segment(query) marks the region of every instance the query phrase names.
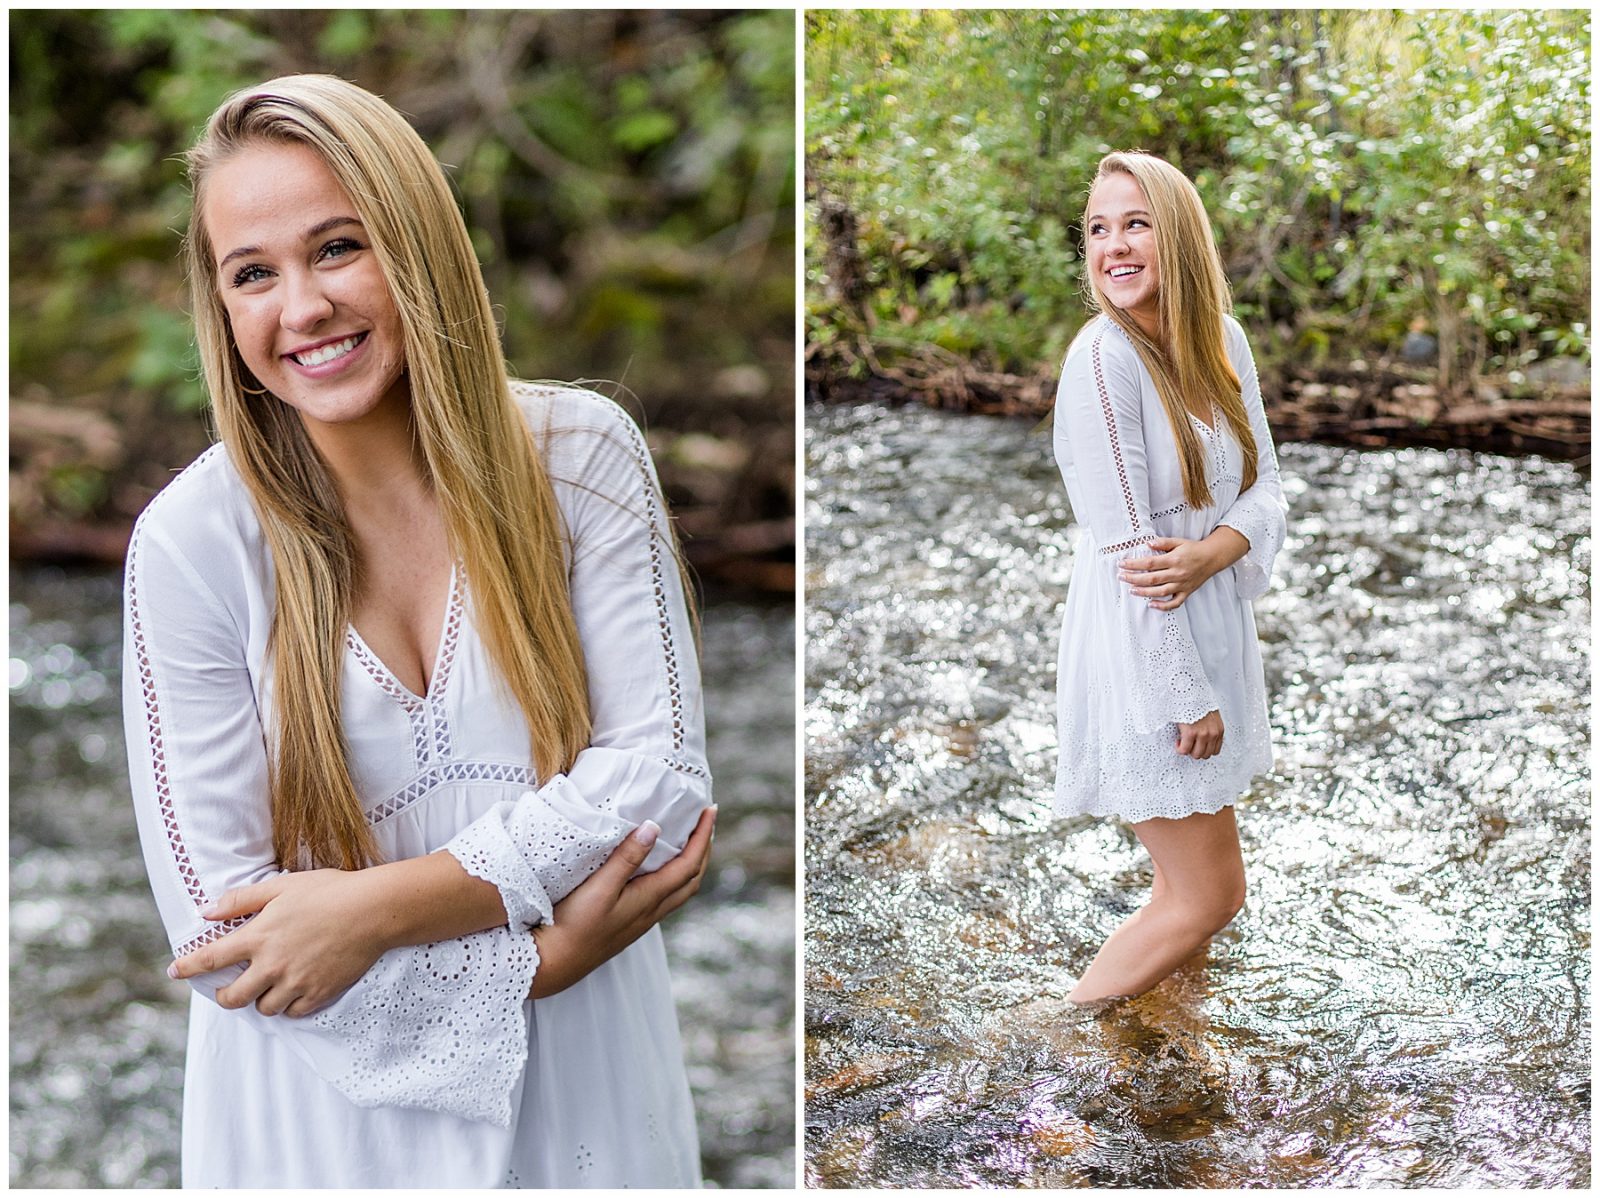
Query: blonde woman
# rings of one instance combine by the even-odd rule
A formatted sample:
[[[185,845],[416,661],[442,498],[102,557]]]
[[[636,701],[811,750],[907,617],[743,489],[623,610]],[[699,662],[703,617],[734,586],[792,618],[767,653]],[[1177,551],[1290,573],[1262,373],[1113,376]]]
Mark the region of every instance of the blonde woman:
[[[1149,902],[1113,932],[1069,996],[1077,1004],[1142,993],[1163,979],[1235,916],[1245,900],[1245,879],[1232,803],[1272,761],[1263,672],[1251,601],[1265,593],[1285,531],[1285,506],[1251,352],[1230,308],[1229,288],[1199,194],[1178,169],[1145,153],[1113,153],[1101,160],[1083,217],[1091,319],[1068,351],[1056,405],[1055,448],[1076,521],[1082,526],[1066,606],[1059,666],[1059,762],[1055,800],[1057,814],[1115,815],[1129,822],[1155,864]]]
[[[587,392],[509,382],[479,269],[443,173],[415,131],[381,99],[329,76],[292,76],[225,100],[189,157],[194,206],[186,245],[199,349],[222,441],[171,482],[140,518],[129,552],[126,596],[125,724],[146,866],[177,958],[170,973],[193,984],[185,1095],[182,1178],[187,1186],[679,1186],[699,1183],[695,1129],[657,920],[693,894],[705,866],[712,821],[694,643],[671,535],[648,454],[637,430],[613,403]]]

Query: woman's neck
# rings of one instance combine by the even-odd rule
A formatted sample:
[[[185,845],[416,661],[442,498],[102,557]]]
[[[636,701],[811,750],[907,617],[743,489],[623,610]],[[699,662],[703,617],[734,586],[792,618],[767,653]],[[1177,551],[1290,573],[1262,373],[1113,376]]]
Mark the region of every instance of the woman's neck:
[[[352,518],[360,511],[375,511],[394,503],[405,504],[431,491],[430,476],[420,442],[416,435],[409,395],[398,389],[358,419],[333,424],[302,418],[309,436],[323,460]]]

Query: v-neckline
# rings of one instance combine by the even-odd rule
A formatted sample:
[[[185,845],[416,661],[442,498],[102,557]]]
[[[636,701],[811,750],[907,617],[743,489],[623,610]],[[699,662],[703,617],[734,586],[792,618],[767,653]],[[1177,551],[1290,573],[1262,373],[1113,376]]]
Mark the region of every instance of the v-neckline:
[[[367,643],[351,620],[347,625],[347,641],[358,657],[382,687],[407,705],[426,703],[441,693],[448,674],[448,666],[452,651],[453,631],[460,626],[456,611],[459,600],[457,564],[452,562],[442,622],[425,692],[420,695],[408,687]]]
[[[1216,430],[1215,424],[1208,422],[1186,407],[1186,411],[1192,420],[1199,424],[1208,435],[1214,435]],[[1212,422],[1216,421],[1218,412],[1214,402],[1211,409],[1212,415]]]

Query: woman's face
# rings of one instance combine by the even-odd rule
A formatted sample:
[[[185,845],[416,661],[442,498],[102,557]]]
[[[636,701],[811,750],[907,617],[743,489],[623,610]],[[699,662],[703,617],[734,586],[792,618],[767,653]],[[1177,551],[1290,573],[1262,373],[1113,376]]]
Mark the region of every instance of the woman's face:
[[[1100,179],[1092,188],[1085,227],[1088,263],[1095,285],[1106,299],[1129,314],[1149,335],[1156,336],[1159,330],[1159,264],[1150,208],[1141,188],[1133,175],[1118,170]]]
[[[314,436],[319,426],[347,424],[408,401],[402,326],[385,278],[349,196],[314,151],[296,143],[263,142],[244,148],[212,171],[204,185],[203,212],[216,266],[216,282],[240,357],[261,385],[299,412]]]

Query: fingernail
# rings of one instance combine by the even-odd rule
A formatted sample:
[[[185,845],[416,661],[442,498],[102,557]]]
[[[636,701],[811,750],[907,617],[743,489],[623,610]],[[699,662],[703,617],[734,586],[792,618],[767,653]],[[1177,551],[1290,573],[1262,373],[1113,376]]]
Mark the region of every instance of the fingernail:
[[[654,844],[660,832],[660,828],[654,821],[646,820],[636,828],[632,835],[633,839],[644,845],[649,846]]]
[[[171,979],[178,980],[178,968],[176,962],[172,962],[166,969],[167,976]]]
[[[217,903],[210,903],[200,908],[199,914],[204,918],[213,918],[217,916],[219,912],[219,907]]]

